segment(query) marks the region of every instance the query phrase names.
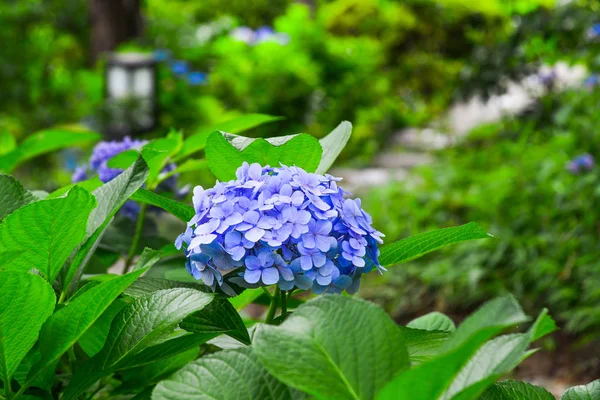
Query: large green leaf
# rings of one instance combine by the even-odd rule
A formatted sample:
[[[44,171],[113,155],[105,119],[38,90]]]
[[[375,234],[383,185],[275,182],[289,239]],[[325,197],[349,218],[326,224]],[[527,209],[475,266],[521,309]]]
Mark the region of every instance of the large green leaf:
[[[7,216],[16,210],[36,200],[32,194],[21,186],[21,184],[13,177],[9,175],[0,174],[0,222]]]
[[[45,320],[51,315],[55,305],[56,298],[51,287],[42,277],[24,272],[14,271],[0,271],[0,374],[5,383],[9,382],[21,361],[35,344],[40,330]]]
[[[279,326],[264,325],[257,328],[253,340],[253,347],[260,360],[271,374],[283,382],[289,385],[319,398],[336,399],[371,399],[392,377],[409,366],[408,355],[401,332],[393,321],[378,307],[362,300],[330,295],[326,295],[307,302],[301,306]]]
[[[408,352],[410,362],[413,367],[431,360],[438,355],[440,351],[450,334],[450,332],[442,331],[423,330],[400,327],[400,328],[403,333]]]
[[[465,241],[487,238],[491,236],[476,223],[469,223],[460,226],[441,229],[412,236],[402,240],[386,245],[381,248],[381,254],[379,260],[382,266],[388,266],[402,263],[421,256],[429,252],[439,249],[448,245]]]
[[[352,130],[352,124],[347,121],[343,121],[331,132],[319,141],[323,150],[323,154],[316,172],[320,174],[326,173],[333,164],[347,143],[351,136]]]
[[[131,198],[138,202],[155,206],[161,208],[186,223],[192,219],[195,214],[194,208],[190,206],[168,198],[145,189],[138,189]]]
[[[129,359],[133,358],[142,351],[167,340],[173,336],[175,329],[185,317],[203,308],[213,300],[214,295],[187,288],[177,288],[175,289],[161,290],[136,299],[116,316],[112,324],[105,344],[102,350],[84,364],[75,374],[63,397],[64,400],[76,398],[91,385],[102,377],[126,366],[131,366]]]
[[[456,329],[454,322],[447,316],[441,313],[437,312],[432,312],[415,319],[407,324],[408,328],[431,331],[444,331],[451,332]]]
[[[220,132],[212,132],[207,141],[206,157],[210,169],[217,178],[222,181],[228,181],[236,178],[235,171],[245,161],[249,163],[258,163],[263,166],[268,165],[275,167],[281,164],[290,166],[295,165],[313,173],[317,168],[321,159],[322,149],[317,139],[307,134],[302,134],[284,137],[272,138],[266,140],[261,138],[255,139],[245,138]]]
[[[64,283],[63,289],[68,289],[74,280],[82,271],[98,244],[100,239],[111,220],[128,198],[143,185],[148,175],[148,167],[144,159],[140,157],[134,164],[114,179],[98,188],[93,193],[99,205],[92,212],[89,219],[86,230],[86,240],[77,252],[67,271],[67,276]]]
[[[72,189],[74,186],[78,186],[90,192],[92,192],[104,184],[97,176],[93,177],[93,178],[79,182],[74,184],[70,184],[60,188],[50,193],[46,198],[47,199],[57,198],[62,196]]]
[[[101,135],[93,132],[62,129],[57,128],[55,129],[50,129],[38,132],[29,136],[13,150],[1,156],[0,157],[0,169],[9,172],[23,162],[34,157],[63,148],[84,144],[96,141],[101,139]]]
[[[73,187],[66,197],[48,200],[38,201],[23,207],[9,215],[0,225],[0,254],[18,252],[7,266],[11,269],[26,271],[37,268],[50,283],[55,280],[68,257],[84,238],[87,221],[95,202],[90,193],[78,187]]]
[[[221,131],[236,134],[264,124],[284,119],[281,117],[272,116],[263,114],[246,114],[228,121],[223,122],[211,127],[204,128],[189,137],[184,141],[181,152],[178,156],[179,159],[187,156],[204,149],[208,138],[211,133],[215,131]]]
[[[41,332],[39,344],[42,358],[32,369],[28,381],[32,381],[47,368],[53,366],[66,351],[73,346],[86,331],[108,308],[119,295],[136,279],[149,268],[149,266],[123,276],[98,284],[77,297],[51,316],[44,325]]]
[[[511,380],[496,383],[488,388],[479,399],[482,400],[555,400],[554,396],[543,388],[532,385],[528,383]],[[571,400],[582,400],[583,398],[568,399]]]
[[[159,383],[154,390],[152,396],[152,400],[238,400],[242,399],[255,400],[287,400],[298,399],[303,397],[274,378],[265,370],[249,347],[222,351],[203,357],[196,361],[189,364],[169,378]]]
[[[203,309],[185,318],[180,325],[181,328],[194,333],[214,333],[225,334],[236,339],[245,344],[250,345],[250,337],[242,319],[233,306],[226,298],[217,298],[210,304]]]
[[[504,330],[524,322],[528,319],[523,313],[517,302],[511,297],[502,297],[489,302],[484,305],[461,324],[456,331],[452,333],[439,349],[441,356],[407,371],[402,372],[389,382],[377,396],[377,400],[425,400],[438,399],[450,385],[475,352],[488,340]]]
[[[582,385],[573,387],[569,389],[565,392],[561,398],[561,400],[600,400],[600,380],[596,380],[586,385]]]

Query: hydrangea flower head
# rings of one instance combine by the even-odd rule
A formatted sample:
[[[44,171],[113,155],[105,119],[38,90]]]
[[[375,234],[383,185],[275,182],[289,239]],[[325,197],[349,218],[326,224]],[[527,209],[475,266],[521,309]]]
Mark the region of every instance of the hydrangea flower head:
[[[183,246],[187,261],[186,266],[189,272],[214,290],[218,284],[227,294],[235,294],[226,281],[248,288],[277,284],[281,290],[310,289],[315,293],[347,291],[353,293],[358,289],[361,275],[374,269],[385,270],[378,262],[379,246],[384,235],[373,228],[371,217],[362,209],[360,200],[346,198],[347,193],[336,184],[342,179],[331,176],[309,173],[300,168],[283,166],[275,168],[245,162],[236,172],[237,179],[227,182],[217,182],[213,188],[206,190],[199,186],[194,189],[193,202],[196,214],[189,222],[186,231],[177,238],[175,245],[180,250]]]
[[[108,165],[109,160],[122,152],[133,149],[140,150],[148,141],[133,139],[125,135],[122,141],[103,141],[98,143],[94,148],[88,164],[82,166],[78,166],[72,176],[72,182],[77,183],[96,175],[104,183],[111,181],[123,172],[123,169],[115,168],[110,168]],[[173,175],[161,182],[157,189],[159,191],[168,191],[177,192],[177,175]],[[132,201],[127,201],[121,209],[122,214],[132,219],[136,218],[139,211],[139,205]],[[176,164],[168,164],[161,172],[169,172],[176,168]],[[177,194],[184,195],[185,191]]]

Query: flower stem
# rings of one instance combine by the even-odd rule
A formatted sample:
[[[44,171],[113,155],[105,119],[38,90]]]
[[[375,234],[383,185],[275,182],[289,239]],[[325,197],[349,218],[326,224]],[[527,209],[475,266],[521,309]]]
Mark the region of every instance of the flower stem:
[[[287,291],[282,290],[281,293],[281,303],[282,315],[283,315],[287,313]]]
[[[265,319],[265,323],[268,324],[272,324],[275,315],[278,307],[278,303],[279,299],[280,289],[277,287],[273,296],[272,296],[268,311]]]
[[[132,266],[133,262],[141,236],[144,223],[145,215],[147,206],[145,203],[140,205],[140,211],[137,218],[136,228],[134,236],[125,264],[123,271],[123,274],[127,274]]]

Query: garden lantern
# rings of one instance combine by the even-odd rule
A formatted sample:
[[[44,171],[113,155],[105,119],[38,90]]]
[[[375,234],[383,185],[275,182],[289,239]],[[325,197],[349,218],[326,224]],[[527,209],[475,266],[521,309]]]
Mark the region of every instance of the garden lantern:
[[[108,133],[112,136],[134,135],[152,130],[157,126],[158,110],[157,69],[156,62],[151,55],[136,53],[113,53],[108,60],[105,73],[106,123]]]

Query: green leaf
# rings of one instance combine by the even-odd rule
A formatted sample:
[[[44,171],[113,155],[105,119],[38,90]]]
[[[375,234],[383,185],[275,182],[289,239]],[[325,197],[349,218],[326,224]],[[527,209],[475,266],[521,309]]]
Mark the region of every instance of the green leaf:
[[[135,368],[124,370],[121,374],[123,381],[121,385],[117,389],[116,393],[136,393],[146,387],[154,385],[163,379],[167,378],[172,374],[197,358],[199,351],[198,346],[192,348],[168,358],[151,363],[139,368]]]
[[[77,297],[51,316],[44,325],[41,332],[39,344],[42,358],[33,368],[28,378],[28,382],[32,381],[47,368],[54,366],[61,356],[77,342],[80,338],[107,309],[119,295],[150,266],[144,268],[99,284],[93,287]]]
[[[472,222],[467,224],[455,227],[446,228],[420,234],[386,245],[381,248],[381,254],[379,260],[382,266],[390,266],[411,260],[432,251],[437,250],[448,245],[465,241],[492,237],[482,229],[478,224]]]
[[[441,313],[437,312],[432,312],[430,313],[415,319],[407,324],[408,328],[431,331],[443,331],[450,332],[455,331],[456,327],[453,321],[447,316]]]
[[[177,159],[180,159],[199,151],[203,150],[206,146],[206,142],[210,134],[215,131],[221,131],[236,134],[264,124],[284,119],[281,117],[272,116],[263,114],[246,114],[228,121],[210,127],[204,128],[187,138],[184,142],[180,153]]]
[[[315,173],[322,174],[327,172],[343,149],[347,143],[351,136],[352,130],[352,124],[347,121],[343,121],[330,133],[319,141],[323,150],[323,153],[318,167]]]
[[[554,396],[543,388],[532,385],[528,383],[512,380],[505,381],[496,383],[487,389],[480,398],[480,400],[555,400]]]
[[[239,348],[241,349],[225,350],[201,358],[189,364],[169,378],[159,383],[154,390],[152,396],[152,400],[236,400],[240,399],[257,400],[289,400],[301,398],[294,391],[272,377],[263,367],[250,348]]]
[[[11,213],[20,208],[36,200],[30,192],[24,189],[16,179],[10,175],[0,174],[0,222]]]
[[[181,164],[177,166],[175,170],[165,176],[165,179],[171,175],[179,173],[194,172],[200,170],[207,170],[208,164],[206,160],[202,159],[203,160],[193,159],[188,159]]]
[[[25,206],[9,215],[0,225],[0,254],[18,252],[8,265],[10,269],[26,271],[37,268],[49,282],[54,282],[67,258],[85,237],[85,228],[91,211],[95,204],[94,200],[90,193],[75,186],[66,197],[48,200],[41,200]]]
[[[0,169],[9,172],[25,161],[40,155],[64,148],[80,145],[96,141],[101,139],[101,135],[97,133],[55,128],[41,131],[29,136],[12,151],[0,156]]]
[[[532,342],[556,329],[554,322],[548,315],[548,311],[544,309],[526,334],[517,334],[503,335],[484,344],[460,372],[441,398],[442,399],[466,400],[476,398],[490,385],[499,378],[512,370],[525,358],[529,355],[528,348]]]
[[[102,377],[124,367],[139,353],[172,337],[175,329],[185,317],[207,306],[213,299],[214,295],[187,288],[161,290],[136,299],[116,316],[112,324],[105,344],[103,349],[79,368],[66,390],[63,399],[75,399],[92,384]]]
[[[600,400],[600,380],[596,380],[586,385],[582,385],[573,387],[569,389],[562,395],[561,400]]]
[[[267,139],[260,138],[256,139],[242,138],[238,136],[219,132],[212,132],[208,139],[205,152],[209,167],[215,176],[222,181],[228,181],[236,178],[235,173],[237,169],[245,161],[249,163],[258,163],[262,165],[278,166],[282,164],[290,166],[294,165],[311,172],[315,171],[320,161],[322,150],[318,140],[311,136],[306,134]]]
[[[1,131],[0,132],[0,156],[1,156],[15,149],[16,145],[16,140],[10,132],[3,130]]]
[[[408,351],[409,359],[412,366],[415,366],[431,360],[439,354],[440,350],[449,336],[451,332],[439,331],[423,330],[400,327],[401,331],[403,332],[404,338]]]
[[[208,306],[184,319],[180,326],[183,329],[190,332],[203,334],[210,333],[214,336],[225,334],[245,344],[250,344],[250,338],[247,330],[240,316],[226,298],[216,297]],[[125,293],[130,296],[137,298],[142,297],[160,290],[179,288],[194,288],[197,290],[206,290],[206,287],[196,283],[180,282],[165,279],[148,277],[142,277],[132,284]]]
[[[229,300],[236,310],[240,311],[260,297],[264,293],[262,289],[259,288],[255,289],[247,289],[237,296],[229,299]]]
[[[168,198],[145,189],[138,189],[131,198],[138,202],[147,204],[161,208],[186,223],[192,219],[195,214],[194,208],[190,206]]]
[[[148,175],[148,167],[144,159],[140,157],[134,164],[121,174],[114,179],[98,188],[93,193],[99,205],[92,212],[89,219],[86,230],[86,240],[76,254],[67,271],[67,276],[64,283],[63,290],[69,289],[76,277],[80,274],[99,243],[99,240],[105,231],[111,220],[128,198],[143,185]]]
[[[92,192],[104,184],[96,175],[96,177],[83,181],[79,182],[75,184],[70,184],[61,188],[60,188],[49,194],[46,198],[47,199],[57,198],[62,196],[72,189],[75,185],[90,192]]]
[[[377,396],[377,400],[429,400],[439,398],[445,390],[449,387],[456,376],[477,350],[488,340],[504,330],[524,322],[528,319],[516,301],[511,297],[501,297],[485,304],[461,324],[456,331],[452,333],[439,349],[441,356],[407,371],[402,372],[389,382]]]
[[[54,292],[49,284],[40,276],[18,271],[0,271],[0,326],[0,373],[6,386],[12,377],[20,363],[34,345],[38,337],[39,332],[45,320],[52,314],[56,300]]]
[[[216,298],[214,301],[203,309],[185,318],[180,325],[181,328],[194,333],[214,333],[225,334],[245,344],[250,345],[250,337],[242,319],[233,306],[226,298]]]
[[[181,148],[183,139],[181,134],[176,132],[172,132],[165,138],[156,139],[147,144],[142,150],[142,155],[148,164],[149,170],[148,182],[155,184],[157,179],[169,161]]]
[[[108,160],[106,165],[110,168],[117,169],[126,169],[130,166],[138,159],[140,155],[140,150],[130,149],[117,154]]]
[[[285,322],[278,326],[264,325],[258,327],[253,338],[253,347],[257,355],[269,373],[288,385],[320,398],[351,399],[370,399],[393,377],[400,371],[409,367],[408,356],[402,333],[391,319],[378,307],[365,301],[341,296],[325,295],[302,304]]]
[[[85,333],[79,338],[78,344],[87,355],[91,357],[99,352],[104,345],[113,320],[116,316],[127,304],[125,301],[118,299],[113,302]]]

